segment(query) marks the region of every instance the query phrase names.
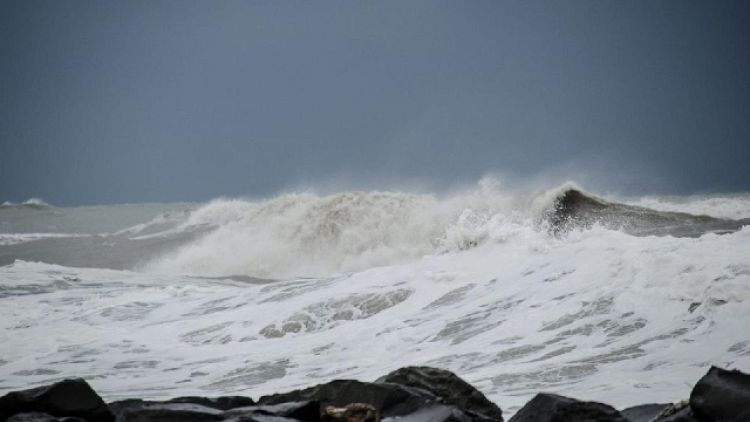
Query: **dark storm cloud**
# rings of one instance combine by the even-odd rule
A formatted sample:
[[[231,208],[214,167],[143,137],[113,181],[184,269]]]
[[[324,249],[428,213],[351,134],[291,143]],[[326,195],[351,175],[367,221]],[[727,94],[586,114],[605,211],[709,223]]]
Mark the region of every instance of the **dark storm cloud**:
[[[565,177],[588,168],[625,190],[681,192],[750,190],[750,2],[674,1],[398,2],[10,1],[0,2],[0,200],[20,200],[37,195],[57,204],[189,200],[199,200],[221,195],[266,195],[290,185],[336,179],[377,186],[415,180],[436,186],[466,182],[494,171],[529,177],[550,172]]]

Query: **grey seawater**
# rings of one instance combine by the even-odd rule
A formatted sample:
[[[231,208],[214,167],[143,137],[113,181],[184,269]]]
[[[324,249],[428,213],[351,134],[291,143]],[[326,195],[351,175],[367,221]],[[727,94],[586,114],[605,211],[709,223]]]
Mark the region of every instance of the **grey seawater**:
[[[219,247],[208,263],[234,253],[244,256],[242,247],[299,234],[299,226],[324,235],[319,248],[330,247],[329,239],[362,222],[407,221],[348,211],[339,201],[315,200],[304,210],[289,206],[289,197],[272,201],[266,213],[242,206],[227,215],[222,209],[203,219],[195,218],[199,204],[157,204],[64,208],[42,206],[0,206],[0,233],[41,235],[0,245],[0,394],[70,376],[83,376],[109,400],[130,397],[167,398],[180,395],[265,394],[300,388],[339,377],[372,380],[398,367],[416,363],[453,370],[512,413],[539,391],[551,391],[623,406],[650,401],[674,401],[686,397],[690,385],[713,363],[746,368],[750,365],[750,338],[745,330],[750,307],[750,268],[747,258],[750,230],[743,228],[750,209],[740,200],[741,211],[732,219],[700,216],[703,207],[691,202],[673,212],[619,204],[567,190],[548,206],[552,234],[539,226],[498,219],[487,235],[471,237],[460,247],[402,263],[345,273],[266,280],[254,278],[252,268],[242,277],[231,276],[234,267],[211,278],[198,272],[112,271],[117,269],[138,270],[140,265],[208,233],[201,246]],[[325,217],[297,219],[267,237],[252,235],[279,217]],[[393,198],[385,196],[367,207],[384,210]],[[456,215],[439,221],[445,231],[461,218]],[[238,219],[262,219],[260,224],[233,224]],[[300,259],[295,248],[284,249],[293,255],[284,264]],[[343,204],[360,206],[362,194]],[[378,224],[373,232],[377,241],[385,228]],[[224,240],[243,239],[226,249]]]
[[[60,208],[47,205],[5,205],[0,208],[0,238],[5,238],[29,236],[32,240],[0,242],[0,266],[11,264],[16,260],[40,262],[76,267],[123,269],[132,269],[150,258],[193,240],[203,232],[199,229],[186,231],[167,232],[185,220],[196,205],[188,203],[172,203],[164,204],[154,203]],[[148,236],[160,232],[168,233],[161,236]]]

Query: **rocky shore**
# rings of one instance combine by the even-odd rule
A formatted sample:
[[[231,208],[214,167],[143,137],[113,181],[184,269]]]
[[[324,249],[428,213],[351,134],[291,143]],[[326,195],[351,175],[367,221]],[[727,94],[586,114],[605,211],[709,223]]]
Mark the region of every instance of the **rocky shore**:
[[[0,422],[81,422],[219,421],[234,422],[375,422],[379,421],[428,422],[475,422],[503,421],[502,409],[479,391],[449,371],[426,367],[404,367],[372,382],[337,380],[300,390],[260,397],[256,400],[241,396],[215,397],[180,397],[165,401],[151,401],[131,399],[107,403],[82,379],[68,379],[46,386],[10,393],[0,398]],[[510,422],[719,422],[750,422],[750,374],[713,367],[695,385],[688,399],[678,403],[647,404],[619,410],[605,404],[545,393],[538,394],[510,418]]]

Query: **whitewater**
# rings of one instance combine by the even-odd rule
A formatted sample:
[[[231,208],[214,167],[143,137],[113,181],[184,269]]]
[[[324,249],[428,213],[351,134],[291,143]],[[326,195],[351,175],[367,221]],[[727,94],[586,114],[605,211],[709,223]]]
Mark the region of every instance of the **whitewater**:
[[[73,376],[83,376],[108,400],[132,397],[167,398],[184,395],[267,394],[343,378],[373,380],[403,365],[427,365],[452,370],[511,414],[541,390],[619,406],[682,400],[711,364],[749,371],[750,362],[750,194],[628,197],[591,193],[571,183],[533,192],[508,189],[487,179],[475,188],[444,194],[397,192],[288,193],[265,199],[218,199],[205,203],[144,204],[59,208],[38,200],[0,205],[0,394]]]

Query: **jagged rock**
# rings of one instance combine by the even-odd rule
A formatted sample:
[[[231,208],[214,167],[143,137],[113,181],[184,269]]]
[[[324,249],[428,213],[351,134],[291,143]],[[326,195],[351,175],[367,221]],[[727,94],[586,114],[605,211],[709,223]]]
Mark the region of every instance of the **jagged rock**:
[[[472,417],[453,406],[437,404],[421,409],[406,416],[395,417],[383,419],[382,422],[477,422],[476,416]],[[481,421],[487,420],[482,418]]]
[[[380,418],[377,409],[372,405],[364,403],[352,403],[342,407],[327,406],[324,410],[322,420],[328,422],[380,422]]]
[[[114,407],[117,411],[117,422],[150,422],[154,421],[169,422],[200,422],[219,421],[224,420],[224,412],[217,409],[197,404],[187,403],[173,403],[159,402],[129,401],[129,406],[120,406]]]
[[[664,404],[647,404],[630,407],[620,411],[621,415],[631,422],[648,422],[652,420],[664,410],[672,404],[666,403]]]
[[[702,421],[745,422],[750,421],[750,375],[734,370],[726,370],[712,366],[707,373],[697,383],[692,390],[689,401],[690,407],[698,420]]]
[[[660,416],[656,418],[651,420],[650,422],[699,422],[693,415],[689,406],[686,406],[668,415]]]
[[[367,383],[354,380],[335,380],[328,383],[300,390],[261,397],[258,401],[261,405],[268,405],[281,403],[317,400],[324,406],[342,407],[352,403],[368,403],[375,407],[382,417],[407,415],[436,401],[435,397],[422,390],[412,388],[396,384],[386,383]]]
[[[440,369],[428,367],[404,367],[392,372],[376,381],[381,382],[393,383],[425,390],[439,398],[441,402],[455,406],[465,412],[496,421],[503,421],[502,410],[482,393],[471,385],[451,372]]]
[[[289,418],[297,421],[310,422],[321,422],[320,402],[316,401],[305,401],[303,402],[290,402],[271,405],[265,405],[236,408],[225,412],[225,416],[229,418],[244,418],[251,417],[256,419],[267,416],[271,416]]]
[[[21,413],[38,412],[45,413],[57,417],[78,417],[91,422],[109,422],[116,419],[105,403],[82,378],[61,381],[48,386],[9,393],[0,398],[0,421],[4,421],[11,416]]]
[[[241,396],[224,396],[211,398],[196,396],[187,396],[183,397],[179,397],[168,400],[167,403],[187,403],[198,404],[220,410],[228,410],[241,407],[253,406],[257,403],[252,398]]]
[[[682,401],[676,403],[668,404],[649,419],[643,419],[644,421],[651,422],[698,422],[693,416],[687,401]],[[647,407],[651,405],[643,405]],[[625,416],[624,411],[623,414]]]
[[[265,421],[274,422],[289,421],[320,422],[320,404],[314,401],[308,402],[293,402],[267,406],[255,406],[235,407],[228,410],[198,404],[194,402],[206,402],[217,406],[215,399],[189,397],[174,399],[164,402],[136,400],[125,400],[111,403],[110,407],[117,415],[117,422],[142,422],[171,421],[202,422],[206,421],[247,422],[261,422]],[[232,401],[234,404],[248,401],[244,399]],[[223,405],[229,406],[230,402]]]
[[[511,418],[508,422],[629,422],[619,412],[610,406],[596,402],[586,402],[567,397],[551,394],[542,393],[537,395],[527,403]]]
[[[85,420],[75,417],[66,417],[58,418],[51,415],[45,413],[35,412],[30,412],[28,413],[20,413],[12,416],[5,421],[8,422],[86,422]]]
[[[228,410],[241,407],[253,406],[257,403],[252,399],[248,397],[238,396],[226,396],[209,398],[197,396],[185,396],[175,398],[165,401],[149,401],[138,399],[129,399],[112,402],[108,405],[111,411],[115,414],[120,414],[127,410],[135,410],[150,406],[168,404],[192,404],[199,405],[218,410]]]

